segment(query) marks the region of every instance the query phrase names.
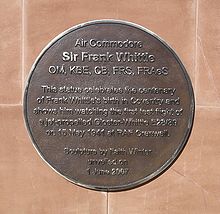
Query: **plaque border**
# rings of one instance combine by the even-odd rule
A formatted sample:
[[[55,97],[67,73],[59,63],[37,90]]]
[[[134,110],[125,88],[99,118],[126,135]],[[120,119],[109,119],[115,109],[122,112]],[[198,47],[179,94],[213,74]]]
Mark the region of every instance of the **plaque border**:
[[[158,177],[166,171],[175,162],[182,152],[187,143],[191,133],[193,126],[194,117],[195,113],[195,99],[192,84],[189,76],[183,64],[180,59],[171,46],[160,37],[156,34],[150,30],[138,24],[131,22],[122,20],[112,19],[103,19],[99,20],[95,20],[82,23],[69,28],[58,35],[53,39],[45,46],[37,57],[32,66],[30,70],[29,76],[26,81],[23,99],[23,115],[27,129],[33,145],[39,155],[47,165],[51,168],[57,173],[70,182],[79,186],[94,190],[100,191],[111,192],[129,190],[133,188],[138,187],[145,184],[150,182]],[[28,120],[27,113],[27,98],[28,90],[32,76],[37,65],[46,51],[53,45],[63,37],[68,34],[78,29],[91,25],[95,25],[97,24],[116,24],[127,25],[138,29],[143,31],[151,36],[155,38],[170,51],[179,64],[182,70],[187,83],[187,85],[191,99],[190,106],[190,116],[188,120],[188,125],[183,138],[179,146],[167,162],[166,162],[156,171],[145,177],[144,178],[128,184],[115,186],[108,186],[108,187],[96,185],[89,185],[81,183],[77,180],[71,179],[67,177],[60,172],[53,166],[49,163],[39,149],[31,132]]]

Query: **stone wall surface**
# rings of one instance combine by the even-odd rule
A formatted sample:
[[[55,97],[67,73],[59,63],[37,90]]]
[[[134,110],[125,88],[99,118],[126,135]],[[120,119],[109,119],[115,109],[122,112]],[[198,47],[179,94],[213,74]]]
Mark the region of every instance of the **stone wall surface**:
[[[183,214],[216,214],[220,213],[220,85],[220,0],[157,0],[153,1],[147,0],[104,0],[0,0],[0,11],[0,58],[0,186],[0,213],[9,214],[17,213],[32,214],[37,213],[88,214]],[[59,176],[44,163],[32,145],[24,123],[22,106],[24,89],[31,66],[42,49],[50,40],[63,31],[77,24],[96,19],[120,19],[136,23],[149,29],[164,39],[177,53],[186,67],[192,81],[196,100],[196,110],[194,126],[188,143],[178,160],[163,174],[153,181],[140,187],[128,191],[112,193],[98,192],[85,189],[71,183]]]

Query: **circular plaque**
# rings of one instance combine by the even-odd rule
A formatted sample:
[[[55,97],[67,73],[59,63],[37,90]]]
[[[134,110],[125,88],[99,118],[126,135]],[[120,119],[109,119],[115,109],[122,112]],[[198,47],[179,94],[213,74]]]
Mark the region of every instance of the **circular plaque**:
[[[186,143],[192,127],[194,111],[194,97],[191,82],[183,65],[172,49],[154,33],[138,25],[122,21],[110,20],[101,20],[78,25],[64,32],[54,39],[42,52],[33,65],[24,96],[24,111],[26,124],[35,147],[43,159],[57,172],[68,180],[81,186],[97,190],[112,191],[129,189],[151,180],[159,175],[169,167],[179,155]]]

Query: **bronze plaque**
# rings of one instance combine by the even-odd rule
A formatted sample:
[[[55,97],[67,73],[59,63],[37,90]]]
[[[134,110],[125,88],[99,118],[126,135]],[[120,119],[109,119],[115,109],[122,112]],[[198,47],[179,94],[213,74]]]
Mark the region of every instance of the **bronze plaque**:
[[[139,185],[151,180],[159,175],[169,167],[179,155],[186,143],[192,127],[194,111],[194,99],[192,87],[189,77],[181,61],[170,47],[156,35],[150,31],[138,25],[122,21],[110,20],[101,20],[78,25],[64,32],[54,39],[42,52],[33,65],[24,96],[24,111],[26,123],[35,148],[46,162],[57,172],[68,180],[78,185],[91,189],[109,191],[125,190]]]

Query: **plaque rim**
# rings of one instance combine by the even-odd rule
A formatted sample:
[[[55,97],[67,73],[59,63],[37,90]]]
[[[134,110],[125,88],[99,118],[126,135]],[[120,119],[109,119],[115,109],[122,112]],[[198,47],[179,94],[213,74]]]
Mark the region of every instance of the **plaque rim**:
[[[138,24],[128,21],[116,19],[102,19],[98,20],[94,20],[75,25],[62,32],[52,39],[41,51],[37,57],[32,65],[27,79],[25,82],[25,88],[23,98],[23,115],[27,131],[28,131],[32,144],[40,157],[45,163],[57,173],[70,182],[79,186],[89,189],[99,191],[112,192],[129,190],[140,186],[146,184],[150,182],[158,177],[171,167],[178,158],[182,152],[187,143],[191,133],[193,126],[195,111],[195,98],[192,83],[187,71],[185,67],[180,59],[172,47],[159,36],[155,33],[148,29]],[[96,185],[88,185],[74,179],[71,179],[64,175],[60,172],[53,166],[49,163],[41,152],[31,132],[28,120],[27,111],[27,100],[28,90],[32,76],[37,65],[46,51],[54,44],[68,34],[78,29],[91,25],[95,25],[96,24],[118,24],[127,25],[143,31],[144,32],[157,39],[161,44],[167,48],[174,57],[183,71],[183,75],[186,81],[189,92],[190,100],[190,111],[188,121],[188,125],[181,142],[176,150],[168,160],[159,168],[154,172],[147,176],[141,179],[131,183],[122,185],[112,186],[107,186],[107,187]]]

